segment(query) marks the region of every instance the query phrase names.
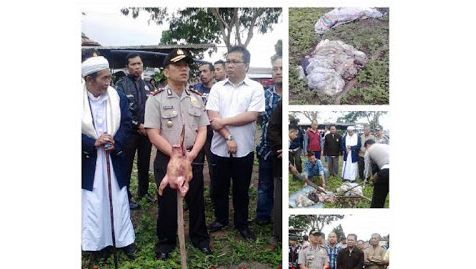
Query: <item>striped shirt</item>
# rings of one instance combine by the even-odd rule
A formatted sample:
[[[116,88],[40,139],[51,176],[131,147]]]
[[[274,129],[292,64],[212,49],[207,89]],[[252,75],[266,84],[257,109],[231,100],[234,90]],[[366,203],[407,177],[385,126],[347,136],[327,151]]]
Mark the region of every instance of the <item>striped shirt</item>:
[[[269,120],[279,101],[281,97],[276,91],[275,87],[273,86],[265,91],[265,112],[260,115],[262,120],[261,124],[262,130],[261,138],[259,143],[256,147],[256,151],[258,156],[262,156],[266,160],[271,150],[270,149],[267,139],[267,133]]]
[[[329,268],[334,269],[338,268],[337,267],[337,257],[339,252],[342,248],[339,246],[332,248],[328,245],[326,245],[325,248],[327,252],[329,260]]]

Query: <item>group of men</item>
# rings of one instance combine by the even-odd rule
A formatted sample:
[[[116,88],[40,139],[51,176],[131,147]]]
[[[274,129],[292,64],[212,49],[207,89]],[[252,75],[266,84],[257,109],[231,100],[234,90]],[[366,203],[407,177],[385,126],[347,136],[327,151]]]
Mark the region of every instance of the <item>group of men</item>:
[[[189,236],[193,245],[207,255],[212,254],[208,232],[216,232],[229,224],[229,189],[232,184],[234,227],[244,239],[254,240],[255,236],[248,226],[249,204],[249,190],[253,168],[257,119],[261,119],[262,131],[261,140],[256,149],[260,164],[257,213],[256,222],[261,225],[271,222],[271,212],[276,194],[274,190],[275,177],[282,176],[274,173],[275,167],[281,156],[280,130],[267,127],[281,125],[281,116],[274,113],[282,94],[282,61],[280,56],[272,58],[274,86],[264,91],[263,86],[247,77],[250,61],[250,54],[246,48],[237,45],[229,50],[225,62],[205,63],[199,66],[201,82],[195,89],[189,88],[190,65],[195,61],[182,49],[175,49],[165,57],[163,64],[167,85],[154,91],[152,85],[142,79],[143,65],[140,54],[127,54],[125,65],[129,74],[116,83],[116,89],[112,88],[108,61],[102,56],[88,58],[82,64],[82,75],[84,82],[82,132],[82,214],[82,250],[100,253],[109,246],[113,245],[124,250],[132,259],[136,250],[134,231],[130,217],[130,210],[140,209],[138,205],[132,202],[129,188],[134,159],[137,150],[138,190],[138,199],[149,196],[149,166],[152,144],[157,148],[154,169],[155,181],[158,187],[166,174],[173,146],[178,144],[184,129],[183,145],[186,150],[185,156],[192,165],[192,177],[185,199],[189,212]],[[176,191],[168,185],[157,200],[158,204],[157,232],[158,240],[156,252],[158,260],[166,260],[176,245],[177,225],[177,210]],[[206,155],[210,175],[210,195],[216,220],[207,227],[205,223],[203,166]],[[274,228],[274,237],[280,241],[281,229]],[[271,142],[267,135],[280,137]],[[273,221],[277,225],[281,224],[281,219]],[[275,210],[281,210],[280,204]]]
[[[370,126],[364,126],[363,133],[359,136],[353,126],[348,126],[344,137],[337,133],[336,125],[330,125],[328,132],[321,136],[317,128],[318,122],[314,120],[304,136],[298,126],[292,122],[289,128],[294,135],[290,142],[289,154],[290,156],[290,164],[308,180],[318,176],[322,186],[325,190],[328,176],[338,176],[339,166],[339,157],[343,156],[342,172],[341,173],[342,182],[348,182],[355,183],[358,175],[361,179],[366,181],[371,178],[374,185],[374,189],[371,206],[373,208],[383,208],[389,189],[389,150],[388,139],[382,132],[380,127],[377,127],[375,136],[370,133]],[[307,161],[304,164],[304,169],[302,168],[301,157],[302,147],[306,148]],[[326,169],[320,159],[321,153],[325,158],[328,164]],[[377,143],[379,146],[372,146]],[[301,141],[309,141],[306,143]]]
[[[369,242],[369,246],[365,248],[363,240],[357,241],[357,234],[348,234],[347,238],[343,238],[344,243],[337,243],[337,234],[333,232],[329,233],[327,243],[323,234],[317,229],[310,229],[309,237],[305,236],[301,245],[297,244],[298,236],[290,236],[289,241],[289,268],[312,269],[322,269],[326,268],[335,269],[389,269],[389,250],[380,245],[381,237],[378,233],[372,234]]]

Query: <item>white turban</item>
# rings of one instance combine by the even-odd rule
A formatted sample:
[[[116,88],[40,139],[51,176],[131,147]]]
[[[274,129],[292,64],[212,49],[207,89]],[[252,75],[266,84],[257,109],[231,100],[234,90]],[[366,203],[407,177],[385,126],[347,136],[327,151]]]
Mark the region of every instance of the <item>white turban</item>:
[[[353,126],[348,126],[347,129],[349,131],[354,131],[355,129],[355,127]]]
[[[98,57],[93,57],[89,58],[82,63],[82,76],[84,77],[93,73],[98,72],[102,70],[107,69],[109,68],[109,64],[107,60],[107,59],[102,56],[96,56]]]

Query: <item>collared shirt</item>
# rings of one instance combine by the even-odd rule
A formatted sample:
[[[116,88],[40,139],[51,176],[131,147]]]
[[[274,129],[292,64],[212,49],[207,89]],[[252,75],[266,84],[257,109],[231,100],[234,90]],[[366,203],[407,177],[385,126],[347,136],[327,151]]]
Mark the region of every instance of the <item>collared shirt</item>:
[[[364,145],[367,140],[371,139],[375,141],[375,137],[371,134],[368,135],[370,136],[365,136],[365,134],[362,134],[361,137],[361,147],[359,152],[359,156],[362,157],[364,157],[365,151],[366,151]]]
[[[148,96],[151,90],[151,85],[147,82],[140,78],[136,80],[133,76],[129,74],[119,80],[115,86],[116,89],[124,93],[128,99],[129,103],[129,108],[132,114],[132,120],[133,126],[138,126],[142,123],[144,123],[145,104]]]
[[[384,269],[386,265],[379,265],[374,262],[379,262],[379,263],[385,259],[386,249],[381,246],[378,246],[376,250],[371,246],[364,250],[364,264],[366,269]]]
[[[254,112],[265,112],[265,106],[264,90],[261,84],[246,77],[246,78],[235,87],[228,79],[215,83],[212,88],[207,102],[206,109],[218,112],[222,118],[227,118],[234,117],[245,112],[253,111]],[[227,126],[227,128],[234,138],[237,145],[237,151],[234,157],[244,157],[254,150],[254,139],[256,131],[256,120],[241,126]],[[211,147],[212,153],[221,157],[230,157],[225,138],[218,133],[214,131]]]
[[[330,133],[325,136],[324,152],[326,156],[339,156],[341,152],[341,146],[342,138],[339,134],[335,133],[335,134]]]
[[[362,269],[363,267],[364,260],[364,256],[363,252],[356,247],[355,246],[351,252],[348,248],[346,248],[342,249],[339,253],[337,259],[337,268],[340,269]]]
[[[379,169],[383,169],[384,165],[389,165],[389,156],[390,146],[386,144],[379,144],[375,143],[367,150],[364,156],[365,169],[364,170],[364,177],[367,178],[371,176],[372,170],[372,164],[376,164],[379,168]]]
[[[268,144],[267,137],[267,133],[269,120],[276,107],[280,99],[281,101],[281,96],[277,93],[274,85],[265,91],[265,113],[262,113],[261,116],[262,123],[261,124],[262,130],[261,139],[259,143],[256,147],[256,149],[258,156],[262,156],[266,160],[270,152],[271,152]]]
[[[338,268],[337,267],[337,258],[338,254],[341,250],[341,247],[337,246],[337,245],[333,248],[330,247],[330,245],[326,245],[325,248],[327,252],[329,260],[329,268],[334,269]]]
[[[184,145],[186,149],[192,148],[196,139],[198,128],[204,126],[209,125],[209,121],[207,116],[203,109],[203,103],[201,97],[197,94],[192,92],[185,88],[180,97],[167,85],[164,91],[149,97],[146,103],[145,120],[144,127],[157,129],[161,130],[161,135],[171,144],[178,144],[183,126],[185,126],[185,134]]]
[[[304,165],[305,168],[303,173],[307,175],[309,179],[317,175],[324,175],[324,168],[321,161],[320,160],[316,160],[316,163],[314,164],[307,160]]]
[[[305,135],[304,131],[300,128],[298,130],[298,134],[296,138],[290,142],[289,147],[289,149],[305,148],[304,143],[304,135]]]
[[[306,132],[306,136],[307,135],[309,140],[307,148],[308,151],[321,151],[321,139],[320,132],[316,129],[315,133],[312,129],[310,129]]]
[[[202,83],[197,83],[199,84],[195,85],[194,89],[200,92],[201,94],[204,106],[206,106],[206,105],[211,88],[211,87],[204,86],[206,85]]]
[[[327,252],[324,248],[318,245],[319,246],[314,247],[311,245],[307,246],[309,247],[303,247],[301,251],[299,253],[298,264],[302,264],[306,267],[310,269],[321,269],[324,267],[325,263],[328,259]]]

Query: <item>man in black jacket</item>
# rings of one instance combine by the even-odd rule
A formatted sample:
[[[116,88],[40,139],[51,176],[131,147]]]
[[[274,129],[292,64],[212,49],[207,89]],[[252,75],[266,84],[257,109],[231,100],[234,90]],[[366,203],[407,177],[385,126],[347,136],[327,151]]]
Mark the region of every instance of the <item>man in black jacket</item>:
[[[137,163],[138,173],[138,198],[140,199],[148,193],[149,183],[149,168],[151,149],[151,144],[147,136],[143,123],[144,123],[145,105],[149,92],[153,89],[151,85],[143,80],[141,77],[143,70],[143,64],[140,55],[135,53],[131,53],[126,56],[126,66],[129,74],[116,83],[116,89],[124,93],[127,97],[129,101],[129,108],[132,114],[132,121],[133,131],[128,141],[125,146],[125,152],[127,160],[127,173],[129,176],[127,187],[131,210],[138,209],[139,206],[131,201],[131,195],[129,187],[136,149],[138,153]]]
[[[275,157],[275,161],[273,174],[274,184],[274,204],[273,206],[275,211],[273,217],[273,235],[271,240],[274,244],[274,242],[281,242],[282,238],[282,162],[282,98],[278,103],[269,121],[267,133],[268,140],[271,150]]]
[[[340,151],[340,147],[342,139],[340,135],[336,133],[336,126],[331,126],[330,129],[330,133],[325,136],[324,149],[323,155],[328,157],[328,168],[330,176],[337,176],[339,167],[338,167]]]

